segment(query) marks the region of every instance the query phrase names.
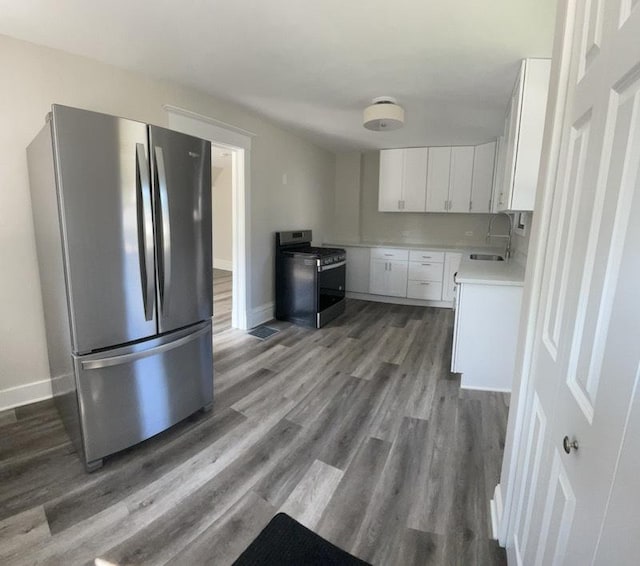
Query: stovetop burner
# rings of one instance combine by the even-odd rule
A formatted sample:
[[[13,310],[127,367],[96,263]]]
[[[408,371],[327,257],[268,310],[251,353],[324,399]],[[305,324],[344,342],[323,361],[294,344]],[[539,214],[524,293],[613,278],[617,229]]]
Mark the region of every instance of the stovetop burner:
[[[289,250],[298,253],[302,253],[307,254],[314,255],[318,257],[325,257],[344,253],[344,250],[337,248],[316,247],[310,246],[305,247],[295,248]]]

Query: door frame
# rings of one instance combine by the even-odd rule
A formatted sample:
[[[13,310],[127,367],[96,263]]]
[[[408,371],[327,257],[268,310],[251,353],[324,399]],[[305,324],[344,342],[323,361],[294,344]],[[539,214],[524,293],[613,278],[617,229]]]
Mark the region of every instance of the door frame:
[[[519,479],[517,474],[527,449],[527,423],[526,419],[533,402],[533,381],[531,373],[536,329],[544,313],[539,312],[544,268],[545,263],[555,184],[559,163],[562,128],[566,107],[576,0],[569,0],[559,3],[557,9],[551,72],[538,182],[524,286],[512,393],[500,482],[496,488],[492,505],[496,515],[497,537],[501,545],[512,549],[514,527],[519,513],[518,497]]]
[[[256,134],[238,127],[186,109],[166,104],[162,107],[167,111],[169,128],[209,140],[215,145],[227,147],[233,151],[232,169],[232,208],[233,212],[232,259],[233,268],[232,275],[232,327],[245,330],[251,327],[248,314],[251,310],[251,289],[249,283],[251,279],[251,230],[250,205],[251,199],[250,162],[252,139]]]

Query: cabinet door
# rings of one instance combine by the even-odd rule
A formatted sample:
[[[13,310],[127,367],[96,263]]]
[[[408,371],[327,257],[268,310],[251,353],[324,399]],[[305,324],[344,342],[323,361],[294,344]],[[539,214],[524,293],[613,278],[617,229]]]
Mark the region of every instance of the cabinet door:
[[[369,293],[384,295],[386,294],[387,280],[387,275],[390,261],[381,259],[371,259],[370,266]]]
[[[454,279],[455,274],[459,269],[462,257],[462,254],[456,253],[451,253],[447,252],[445,257],[444,274],[444,278],[442,292],[442,301],[454,301],[456,290],[456,285]]]
[[[472,177],[474,154],[474,146],[462,146],[460,147],[453,147],[451,151],[451,158],[449,192],[449,203],[448,212],[454,212],[461,213],[469,211],[471,197]]]
[[[491,198],[493,186],[493,182],[496,142],[491,142],[475,147],[473,163],[473,172],[471,194],[471,200],[469,208],[469,212],[480,213],[487,213],[491,211]]]
[[[379,198],[378,211],[397,211],[401,210],[400,205],[402,198],[402,183],[404,164],[404,150],[400,149],[380,150],[379,191]]]
[[[428,151],[427,185],[426,206],[426,212],[446,212],[448,208],[451,153],[451,147],[430,147]]]
[[[503,184],[505,164],[505,140],[504,136],[500,136],[497,141],[496,150],[496,156],[494,172],[493,190],[491,202],[491,212],[496,213],[500,211],[504,205],[504,188]]]
[[[545,118],[550,71],[551,62],[547,59],[526,59],[525,64],[524,86],[522,90],[521,105],[517,146],[517,156],[514,173],[513,188],[510,205],[511,210],[533,210],[537,185]]]
[[[365,247],[344,247],[347,255],[346,276],[346,291],[362,293],[369,293],[370,267],[370,249]]]
[[[505,165],[503,181],[503,203],[498,210],[505,210],[511,208],[511,196],[513,188],[519,132],[519,118],[521,110],[522,90],[524,82],[524,61],[513,91],[507,115],[505,134]]]
[[[425,205],[427,174],[428,148],[409,148],[404,150],[404,163],[402,189],[401,204],[401,210],[405,211],[420,212],[425,212]]]
[[[442,282],[428,281],[408,281],[407,298],[415,299],[437,301],[441,301],[442,287]]]
[[[388,262],[389,266],[389,270],[387,273],[387,285],[386,294],[390,296],[403,297],[407,297],[408,261],[402,261],[392,260]]]

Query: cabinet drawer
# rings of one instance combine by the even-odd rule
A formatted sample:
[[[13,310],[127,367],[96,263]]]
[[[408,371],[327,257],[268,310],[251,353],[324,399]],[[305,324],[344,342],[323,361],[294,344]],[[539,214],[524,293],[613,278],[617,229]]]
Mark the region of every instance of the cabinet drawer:
[[[440,301],[442,294],[442,282],[416,281],[409,281],[407,288],[407,297],[415,299],[430,300]]]
[[[371,248],[371,259],[396,260],[408,260],[409,251],[405,249],[383,248]]]
[[[427,261],[418,262],[413,261],[409,263],[409,280],[418,281],[423,281],[442,282],[443,278],[443,263],[435,263]]]
[[[425,250],[409,250],[409,260],[419,262],[426,260],[425,262],[444,262],[444,258],[445,256],[444,252],[433,251]]]

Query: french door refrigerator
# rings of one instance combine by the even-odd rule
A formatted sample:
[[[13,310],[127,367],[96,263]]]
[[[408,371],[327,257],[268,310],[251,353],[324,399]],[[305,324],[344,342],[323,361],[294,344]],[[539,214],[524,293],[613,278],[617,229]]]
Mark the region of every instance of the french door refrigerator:
[[[210,142],[152,125],[54,104],[47,123],[27,149],[32,201],[52,386],[57,406],[70,435],[84,459],[88,471],[100,467],[103,458],[162,431],[200,409],[210,407],[213,400],[212,328],[211,159]]]

